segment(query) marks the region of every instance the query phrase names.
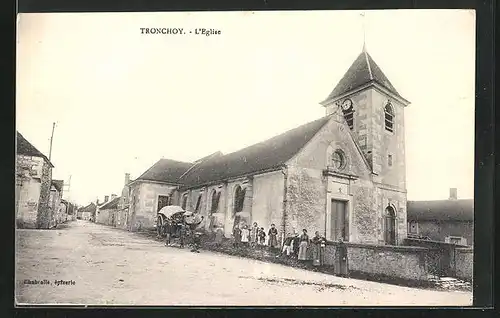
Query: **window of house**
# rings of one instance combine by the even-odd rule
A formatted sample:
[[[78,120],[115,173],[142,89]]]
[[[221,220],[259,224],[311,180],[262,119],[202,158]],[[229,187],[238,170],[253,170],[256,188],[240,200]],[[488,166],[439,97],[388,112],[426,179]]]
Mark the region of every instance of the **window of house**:
[[[413,234],[418,234],[418,226],[416,221],[410,221],[409,226],[409,232]]]
[[[391,167],[392,167],[393,163],[393,158],[391,154],[389,154],[388,157],[388,166]]]
[[[234,206],[234,211],[235,213],[240,212],[243,210],[244,202],[246,191],[246,189],[243,189],[239,186],[237,186],[235,191]]]
[[[385,129],[390,132],[393,132],[394,130],[394,111],[392,106],[390,102],[385,106]]]
[[[210,213],[212,214],[217,212],[220,198],[220,190],[218,193],[215,189],[214,191],[213,189],[211,199],[212,197]]]
[[[343,110],[343,114],[346,121],[350,129],[352,130],[354,125],[354,110],[352,106],[348,109],[347,110]]]
[[[158,198],[158,202],[157,211],[159,211],[164,207],[168,205],[169,205],[169,196],[159,195]]]
[[[385,224],[384,233],[385,243],[388,245],[395,245],[396,243],[396,214],[394,209],[392,206],[388,206],[385,211]]]
[[[185,211],[187,204],[187,194],[184,194],[182,198],[182,206],[181,204],[182,209],[184,209]]]
[[[195,208],[195,213],[199,213],[201,205],[202,194],[201,193],[198,197],[197,202]]]
[[[346,163],[345,156],[342,150],[338,149],[332,153],[332,165],[334,169],[338,169],[339,170],[344,168]]]

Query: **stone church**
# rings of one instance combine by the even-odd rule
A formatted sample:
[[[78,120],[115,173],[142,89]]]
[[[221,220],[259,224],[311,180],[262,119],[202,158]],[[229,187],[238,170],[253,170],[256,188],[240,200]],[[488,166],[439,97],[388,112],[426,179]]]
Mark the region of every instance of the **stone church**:
[[[333,90],[321,104],[326,110],[325,116],[262,142],[229,154],[216,153],[191,163],[161,159],[136,179],[130,182],[127,174],[122,195],[122,209],[125,214],[126,228],[132,231],[155,227],[158,210],[168,204],[180,205],[205,216],[207,231],[222,226],[227,237],[231,236],[233,227],[237,224],[256,222],[267,231],[271,224],[275,224],[281,238],[288,233],[305,229],[312,235],[318,230],[329,240],[343,239],[350,242],[395,245],[402,244],[407,235],[404,118],[404,108],[410,103],[401,96],[364,48]]]

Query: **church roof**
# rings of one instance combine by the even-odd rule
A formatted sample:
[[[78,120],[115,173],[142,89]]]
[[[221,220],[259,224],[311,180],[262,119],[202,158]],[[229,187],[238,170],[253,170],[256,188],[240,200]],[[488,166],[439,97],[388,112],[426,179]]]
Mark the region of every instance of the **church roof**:
[[[161,159],[157,162],[140,176],[135,180],[144,180],[164,182],[171,183],[178,183],[178,179],[190,168],[192,167],[193,163],[184,162],[168,159]]]
[[[42,153],[28,141],[18,132],[17,133],[17,154],[22,155],[40,157],[44,159],[51,167],[55,167],[53,165],[46,156]]]
[[[359,87],[369,83],[375,82],[382,86],[397,96],[404,99],[398,92],[366,50],[364,49],[359,55],[344,75],[337,85],[329,95],[326,100],[329,100],[335,98],[351,91]]]
[[[229,154],[218,156],[202,162],[195,166],[178,181],[187,186],[195,186],[236,177],[243,176],[254,173],[278,168],[284,164],[302,149],[308,141],[312,139],[316,134],[328,121],[330,117],[323,117],[298,127],[262,142]]]
[[[410,221],[473,221],[474,213],[474,201],[471,199],[452,199],[448,200],[418,201],[407,201],[407,220]]]

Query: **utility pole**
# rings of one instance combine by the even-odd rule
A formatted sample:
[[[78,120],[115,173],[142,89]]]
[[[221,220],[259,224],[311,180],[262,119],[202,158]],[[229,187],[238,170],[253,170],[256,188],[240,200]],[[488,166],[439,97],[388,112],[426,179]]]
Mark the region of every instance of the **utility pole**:
[[[51,161],[52,146],[54,133],[56,123],[54,122],[53,121],[53,125],[52,134],[50,140],[49,158],[49,161]]]

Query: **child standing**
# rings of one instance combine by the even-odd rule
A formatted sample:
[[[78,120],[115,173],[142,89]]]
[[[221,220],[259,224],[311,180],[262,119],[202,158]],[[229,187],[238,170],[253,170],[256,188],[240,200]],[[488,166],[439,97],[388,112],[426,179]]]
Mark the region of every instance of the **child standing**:
[[[266,234],[263,227],[261,227],[258,233],[259,243],[259,245],[263,246],[265,245],[266,235]]]

